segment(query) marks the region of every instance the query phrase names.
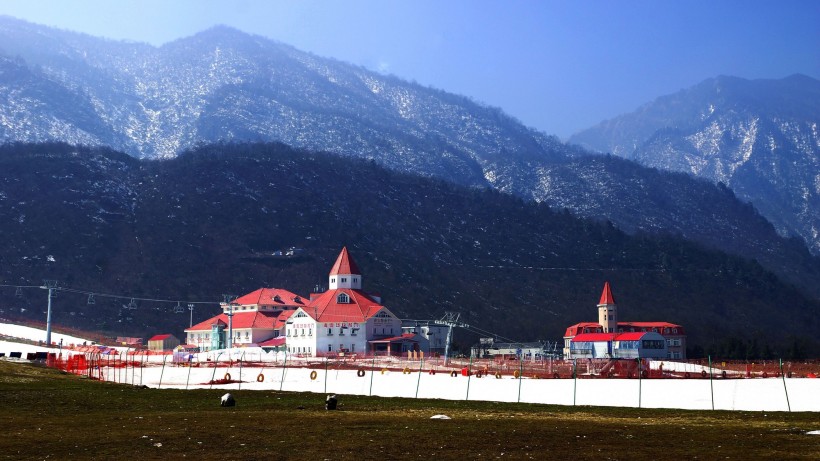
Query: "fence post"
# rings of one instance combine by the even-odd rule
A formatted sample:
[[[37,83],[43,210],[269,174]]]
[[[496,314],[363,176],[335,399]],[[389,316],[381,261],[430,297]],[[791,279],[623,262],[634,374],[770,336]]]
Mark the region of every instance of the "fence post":
[[[573,361],[573,406],[577,405],[576,404],[577,386],[577,359],[576,357]]]
[[[163,364],[161,372],[160,381],[159,379],[158,389],[162,388],[161,387],[162,379],[164,373],[165,363],[166,365],[167,356],[163,356]]]
[[[639,395],[638,408],[641,408],[642,392],[642,373],[643,365],[642,363],[638,352],[637,364],[638,366],[639,392]]]
[[[325,365],[324,384],[324,393],[327,393],[327,385],[328,365],[328,361],[326,355],[325,358]]]
[[[223,352],[220,352],[214,361],[214,370],[212,374],[212,378],[210,382],[210,386],[209,389],[211,389],[213,385],[213,383],[215,376],[216,371],[218,367],[218,363],[219,359]]]
[[[241,390],[242,376],[242,370],[244,361],[245,351],[243,351],[242,355],[241,355],[239,363],[239,367],[238,390]]]
[[[469,361],[467,376],[468,377],[465,400],[469,400],[469,394],[470,384],[472,372],[471,373],[472,365],[472,356],[471,354]],[[519,392],[519,401],[520,399],[520,390]]]
[[[780,371],[783,382],[784,390],[786,398],[788,411],[791,412],[789,399],[788,395],[787,386],[786,388],[785,374],[783,370],[782,358],[778,360],[780,360]]]
[[[373,365],[372,363],[370,386],[369,395],[372,396],[373,374],[374,376],[375,372],[375,362],[376,358],[375,351],[373,353]]]
[[[420,364],[416,391],[415,398],[418,398],[419,387],[420,385],[420,380],[422,372],[424,361],[424,357],[422,356]]]
[[[517,402],[519,402],[520,404],[521,388],[521,384],[523,377],[523,359],[522,361],[520,356],[519,359],[519,375],[518,379],[519,379],[518,393],[518,397]]]
[[[286,348],[285,353],[285,357],[283,361],[283,368],[282,377],[280,383],[280,391],[282,391],[286,368],[287,357],[288,353]]]
[[[190,361],[188,361],[188,370],[189,368],[188,374],[186,380],[186,388],[185,388],[187,391],[189,385],[191,370],[192,366],[192,362]]]
[[[713,410],[715,409],[714,404],[714,398],[713,379],[712,374],[713,374],[711,358],[710,354],[708,357],[710,384],[711,401],[712,409]]]

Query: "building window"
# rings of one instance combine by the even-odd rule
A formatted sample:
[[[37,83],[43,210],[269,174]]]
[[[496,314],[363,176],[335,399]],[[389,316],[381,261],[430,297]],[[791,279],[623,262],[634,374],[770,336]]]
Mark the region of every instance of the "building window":
[[[328,352],[332,352],[332,345],[328,345]]]
[[[327,336],[331,336],[333,335],[333,331],[332,328],[328,328],[327,335]]]
[[[350,300],[349,296],[345,293],[340,293],[337,297],[337,303],[344,304],[346,304],[350,302]]]
[[[345,283],[347,282],[347,278],[345,277],[341,277],[340,279],[340,283]]]
[[[336,281],[335,277],[331,278],[330,281],[331,283],[335,283]]]

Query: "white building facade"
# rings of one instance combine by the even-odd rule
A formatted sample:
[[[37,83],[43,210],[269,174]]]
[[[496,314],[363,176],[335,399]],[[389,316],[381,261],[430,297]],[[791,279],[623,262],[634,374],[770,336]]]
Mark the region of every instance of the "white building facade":
[[[386,344],[383,340],[402,335],[401,320],[380,303],[380,299],[362,291],[362,274],[344,247],[330,272],[328,280],[329,290],[312,295],[308,305],[298,309],[288,320],[286,326],[286,340],[288,352],[312,357],[331,355],[393,353],[389,340]],[[382,340],[378,343],[371,343],[375,340]]]

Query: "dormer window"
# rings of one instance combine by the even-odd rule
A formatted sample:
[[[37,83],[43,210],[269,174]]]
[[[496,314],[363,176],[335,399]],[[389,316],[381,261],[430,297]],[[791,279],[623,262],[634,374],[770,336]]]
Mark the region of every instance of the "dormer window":
[[[279,295],[276,295],[273,297],[273,301],[277,302],[281,302],[281,299]]]
[[[340,293],[337,297],[337,303],[342,304],[346,304],[350,302],[350,300],[349,296],[345,293]]]
[[[294,302],[297,303],[301,303],[301,298],[299,296],[295,296],[293,299]]]

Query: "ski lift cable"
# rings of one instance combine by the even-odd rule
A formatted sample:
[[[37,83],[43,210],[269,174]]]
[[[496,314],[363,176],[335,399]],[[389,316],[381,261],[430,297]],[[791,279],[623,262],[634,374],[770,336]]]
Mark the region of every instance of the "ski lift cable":
[[[454,326],[477,334],[497,338],[507,343],[514,344],[523,345],[524,343],[492,332],[481,329],[472,325],[467,325],[459,322]],[[407,322],[423,323],[434,324],[440,324],[441,320],[431,320],[409,319],[402,319]]]
[[[184,301],[173,299],[167,299],[149,298],[137,297],[126,295],[121,295],[106,293],[101,293],[65,287],[60,287],[55,289],[57,290],[72,293],[87,295],[93,295],[98,297],[102,297],[116,299],[124,299],[149,302],[172,303],[179,303],[184,302],[187,304],[219,304],[218,302],[212,301]]]

